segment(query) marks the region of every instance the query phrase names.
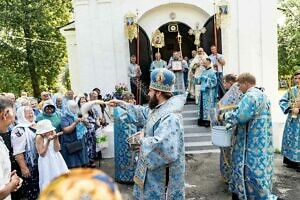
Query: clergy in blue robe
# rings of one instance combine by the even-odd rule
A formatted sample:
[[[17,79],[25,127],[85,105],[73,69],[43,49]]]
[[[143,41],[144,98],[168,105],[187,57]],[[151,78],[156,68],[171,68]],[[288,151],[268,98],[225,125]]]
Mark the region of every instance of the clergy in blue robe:
[[[173,89],[173,95],[182,94],[185,92],[184,75],[184,70],[187,69],[188,69],[188,65],[186,61],[183,59],[182,58],[181,52],[179,50],[178,52],[174,51],[173,54],[173,55],[170,59],[167,67],[168,69],[174,72],[176,79],[175,77],[175,81]]]
[[[127,138],[134,134],[138,131],[138,126],[134,123],[138,119],[131,119],[128,114],[127,110],[121,107],[115,107],[114,110],[114,150],[115,158],[114,156],[115,162],[115,180],[119,182],[129,183],[133,183],[134,172],[135,172],[137,161],[138,156],[138,152],[132,151],[131,150],[127,142]],[[122,100],[132,104],[134,100],[134,95],[126,91],[122,96]]]
[[[299,167],[300,163],[300,118],[299,114],[300,100],[300,88],[299,90],[300,82],[300,69],[294,75],[294,80],[296,85],[286,92],[280,100],[279,104],[284,114],[288,114],[285,125],[282,142],[282,148],[281,152],[284,157],[284,163],[291,167],[295,168]],[[298,98],[298,103],[296,102]]]
[[[161,55],[158,51],[156,54],[155,52],[155,60],[153,61],[152,62],[150,66],[150,71],[151,73],[154,69],[163,68],[167,68],[167,64],[166,61],[165,61],[161,59]]]
[[[248,73],[242,73],[238,78],[239,88],[244,94],[236,109],[225,113],[225,117],[226,127],[229,128],[236,125],[237,126],[234,132],[235,138],[232,149],[231,166],[231,170],[229,188],[233,195],[234,199],[238,199],[242,200],[253,199],[266,200],[277,199],[272,193],[273,160],[274,154],[272,140],[272,124],[271,117],[270,102],[266,95],[260,90],[254,87],[256,83],[255,77]]]
[[[172,97],[172,87],[175,81],[175,77],[174,73],[166,69],[156,69],[151,74],[151,79],[149,95],[150,96],[149,107],[136,106],[124,103],[119,100],[111,100],[110,105],[119,105],[128,110],[128,115],[133,116],[132,119],[138,119],[137,121],[145,124],[143,133],[140,137],[140,147],[139,158],[134,178],[135,185],[133,194],[135,199],[154,200],[181,200],[185,199],[184,184],[185,161],[184,150],[184,132],[181,112],[186,100],[186,94],[184,94]]]
[[[211,62],[210,58],[206,58],[204,62],[204,64],[205,70],[201,73],[199,77],[194,77],[196,84],[201,84],[200,91],[200,95],[198,103],[199,108],[198,111],[198,125],[201,126],[206,126],[206,127],[210,126],[210,120],[209,116],[210,110],[211,110],[216,107],[217,99],[217,93],[216,89],[217,85],[217,77],[214,70],[213,70],[211,66]]]
[[[219,120],[214,116],[217,116],[221,114],[232,110],[236,108],[237,105],[240,101],[243,95],[243,93],[239,90],[239,86],[237,82],[237,76],[236,76],[232,74],[228,74],[224,76],[224,81],[223,79],[224,86],[227,91],[223,97],[222,97],[218,103],[216,108],[211,111],[211,115],[210,115],[212,126],[225,126],[224,122],[217,121]],[[230,172],[231,154],[232,148],[231,146],[229,147],[220,147],[220,170],[221,174],[224,179],[225,182],[228,183],[230,178]],[[232,141],[234,141],[234,137],[232,137]]]

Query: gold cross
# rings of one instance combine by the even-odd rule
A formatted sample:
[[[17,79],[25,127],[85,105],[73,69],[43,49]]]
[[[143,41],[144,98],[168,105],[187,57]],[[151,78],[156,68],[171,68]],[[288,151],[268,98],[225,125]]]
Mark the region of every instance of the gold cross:
[[[188,35],[194,35],[195,37],[194,45],[195,44],[196,46],[198,50],[198,47],[200,47],[200,35],[206,32],[206,28],[204,27],[200,28],[199,24],[196,24],[196,28],[194,29],[190,29],[188,33],[190,34]]]

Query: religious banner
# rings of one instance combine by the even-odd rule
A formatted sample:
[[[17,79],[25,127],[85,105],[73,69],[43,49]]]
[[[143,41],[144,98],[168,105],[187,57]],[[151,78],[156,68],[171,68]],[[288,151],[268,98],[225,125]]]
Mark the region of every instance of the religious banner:
[[[138,34],[137,22],[137,18],[136,14],[132,13],[133,12],[129,12],[125,15],[124,19],[125,27],[125,31],[126,35],[131,43],[134,38],[137,38]]]
[[[227,0],[223,0],[219,1],[216,5],[216,26],[218,29],[225,26],[229,21],[230,16],[229,13],[229,2],[228,4]]]
[[[152,33],[151,45],[155,47],[156,49],[157,47],[159,52],[159,48],[161,48],[165,46],[164,35],[164,33],[162,33],[158,30],[156,30],[156,31]]]

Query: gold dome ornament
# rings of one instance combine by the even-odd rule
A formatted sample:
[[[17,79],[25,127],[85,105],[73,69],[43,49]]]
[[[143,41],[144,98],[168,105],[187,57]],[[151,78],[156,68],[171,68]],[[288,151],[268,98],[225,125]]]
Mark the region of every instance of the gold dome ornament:
[[[73,169],[68,173],[62,175],[56,178],[52,181],[46,187],[41,193],[38,200],[122,200],[121,196],[117,186],[110,177],[100,170],[94,169],[80,168],[76,168],[78,169]]]

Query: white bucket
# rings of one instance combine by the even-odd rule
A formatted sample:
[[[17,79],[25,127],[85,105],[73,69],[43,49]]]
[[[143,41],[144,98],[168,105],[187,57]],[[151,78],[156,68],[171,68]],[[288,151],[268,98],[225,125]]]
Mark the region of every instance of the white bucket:
[[[114,130],[113,126],[114,127],[113,123],[108,123],[110,124],[103,128],[103,130],[104,134],[108,136],[108,147],[104,149],[101,151],[103,159],[104,158],[113,158],[114,156]]]
[[[215,146],[224,147],[229,147],[231,146],[231,142],[232,132],[231,130],[227,130],[225,126],[213,126],[212,129],[212,142]]]

